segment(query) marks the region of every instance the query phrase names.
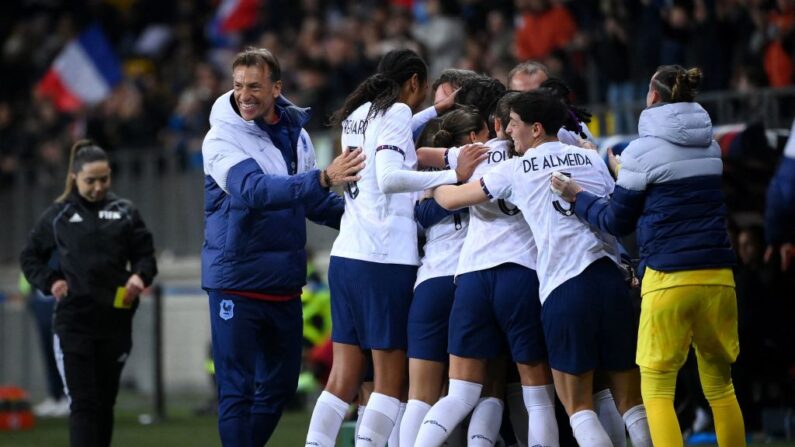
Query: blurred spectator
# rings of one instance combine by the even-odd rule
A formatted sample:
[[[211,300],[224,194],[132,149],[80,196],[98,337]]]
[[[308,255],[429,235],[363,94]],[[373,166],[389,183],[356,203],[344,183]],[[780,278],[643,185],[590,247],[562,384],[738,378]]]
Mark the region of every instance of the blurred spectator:
[[[520,61],[531,59],[542,59],[555,49],[564,48],[573,38],[577,28],[573,18],[565,6],[548,0],[516,0],[515,4],[519,15],[515,38],[516,56]]]
[[[427,50],[426,56],[429,66],[429,76],[432,80],[439,76],[444,69],[455,66],[464,53],[464,43],[466,39],[463,21],[458,14],[457,2],[452,0],[428,0],[425,4],[427,20],[414,26],[412,34]]]
[[[703,87],[751,92],[758,87],[788,85],[793,81],[795,0],[757,1],[717,0],[602,0],[593,3],[558,0],[470,0],[360,1],[274,0],[264,3],[251,23],[230,33],[214,28],[218,2],[182,0],[162,5],[155,0],[128,2],[71,3],[57,0],[4,4],[0,20],[0,69],[3,73],[0,102],[12,107],[11,117],[0,111],[0,183],[8,184],[12,172],[40,160],[44,153],[52,163],[51,146],[63,151],[72,138],[92,137],[111,150],[124,147],[162,149],[177,153],[188,167],[197,165],[196,136],[204,131],[210,104],[202,98],[204,90],[226,90],[228,86],[206,86],[225,73],[234,54],[247,44],[268,48],[284,63],[285,88],[314,111],[309,127],[313,132],[325,129],[327,115],[372,70],[378,58],[391,49],[406,47],[425,54],[434,79],[446,68],[465,68],[507,81],[509,69],[531,58],[548,66],[551,75],[564,79],[572,88],[579,103],[605,101],[616,111],[616,132],[634,132],[634,102],[644,97],[649,77],[662,62],[701,64],[706,75]],[[65,116],[45,111],[31,91],[67,41],[93,22],[101,25],[124,64],[125,82],[103,104]],[[763,103],[731,105],[734,111],[751,110],[746,116],[758,115]],[[524,90],[541,82],[520,74],[516,86]],[[9,119],[23,130],[9,130]],[[44,140],[51,144],[44,151],[39,147]]]

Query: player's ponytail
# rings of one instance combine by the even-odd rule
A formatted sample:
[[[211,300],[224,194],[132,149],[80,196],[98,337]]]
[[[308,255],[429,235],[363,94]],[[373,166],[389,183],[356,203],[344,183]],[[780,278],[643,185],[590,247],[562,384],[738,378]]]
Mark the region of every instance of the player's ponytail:
[[[427,66],[422,58],[413,51],[405,49],[390,51],[384,56],[379,63],[376,74],[371,76],[361,83],[346,99],[342,107],[333,113],[329,123],[333,126],[337,126],[349,115],[360,106],[368,102],[372,102],[367,118],[374,117],[384,112],[399,100],[402,85],[416,74],[423,85],[427,80]]]
[[[85,139],[75,142],[71,148],[70,153],[67,173],[64,191],[56,200],[56,202],[62,202],[67,199],[74,189],[75,179],[75,174],[79,173],[85,164],[100,161],[109,161],[105,151],[95,144],[92,140]]]
[[[695,100],[703,76],[701,70],[697,67],[686,69],[678,65],[666,65],[658,68],[652,80],[652,87],[660,96],[662,102],[676,103],[677,102],[691,102]]]
[[[471,132],[478,132],[482,130],[486,124],[485,120],[477,108],[470,106],[459,106],[459,107],[443,115],[441,121],[439,130],[434,136],[433,141],[433,145],[437,147],[447,147],[458,146],[470,143],[467,139]]]

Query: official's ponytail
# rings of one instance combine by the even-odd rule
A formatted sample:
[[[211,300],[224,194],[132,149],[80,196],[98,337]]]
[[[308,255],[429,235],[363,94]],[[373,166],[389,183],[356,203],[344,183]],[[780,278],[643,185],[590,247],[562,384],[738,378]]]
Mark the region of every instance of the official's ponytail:
[[[100,161],[108,161],[108,157],[105,151],[95,144],[92,140],[86,139],[75,142],[71,148],[64,191],[56,200],[56,202],[62,202],[67,199],[74,189],[75,179],[75,174],[79,173],[85,164]]]

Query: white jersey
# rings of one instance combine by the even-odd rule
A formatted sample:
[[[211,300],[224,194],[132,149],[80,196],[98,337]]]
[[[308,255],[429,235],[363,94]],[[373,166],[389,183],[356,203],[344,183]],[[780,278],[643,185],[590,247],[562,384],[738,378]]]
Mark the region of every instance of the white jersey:
[[[459,212],[445,217],[437,223],[424,230],[426,239],[423,256],[418,270],[415,288],[424,281],[434,278],[455,275],[461,250],[468,232],[469,220],[469,212]]]
[[[521,158],[514,158],[497,166],[482,177],[481,184],[488,196],[510,200],[520,208],[525,219],[532,230],[538,248],[537,271],[540,284],[540,297],[542,304],[553,290],[566,281],[578,275],[593,262],[606,256],[618,264],[618,244],[616,238],[593,228],[573,214],[572,206],[550,191],[550,176],[555,170],[569,175],[581,185],[583,189],[601,196],[612,194],[614,182],[605,165],[596,151],[578,148],[555,141],[530,149]]]
[[[495,199],[489,202],[470,207],[469,229],[458,260],[456,275],[488,269],[506,263],[515,263],[531,269],[536,269],[537,251],[533,234],[519,209],[506,199]],[[493,139],[486,143],[489,148],[488,157],[477,166],[472,176],[473,180],[478,179],[501,163],[509,159],[507,140]],[[453,170],[457,165],[457,159],[461,149],[453,148],[448,151],[447,162]]]
[[[345,186],[345,209],[340,226],[340,231],[332,247],[331,255],[370,262],[418,265],[417,229],[414,217],[415,192],[441,184],[455,183],[455,172],[413,172],[417,164],[416,152],[412,138],[411,111],[406,104],[396,103],[384,112],[366,119],[372,103],[368,102],[359,107],[342,122],[341,142],[343,149],[362,147],[366,156],[365,167],[359,174],[362,178]]]

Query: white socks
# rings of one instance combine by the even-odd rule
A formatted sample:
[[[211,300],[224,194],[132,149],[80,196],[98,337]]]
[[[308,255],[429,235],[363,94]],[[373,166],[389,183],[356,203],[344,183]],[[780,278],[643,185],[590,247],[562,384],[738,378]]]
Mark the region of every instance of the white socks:
[[[399,435],[400,447],[414,447],[416,438],[422,422],[427,412],[431,409],[431,405],[419,400],[409,400],[406,406],[404,414],[400,424],[400,433]]]
[[[582,410],[573,414],[570,418],[570,422],[574,436],[579,446],[584,447],[612,447],[611,441],[604,429],[600,423],[595,412],[591,410]]]
[[[529,418],[526,405],[524,401],[522,385],[518,382],[506,384],[506,403],[508,407],[509,416],[513,430],[515,436],[519,447],[528,447],[528,426]]]
[[[493,447],[496,443],[502,421],[502,417],[504,405],[502,400],[494,397],[480,399],[471,416],[467,436],[467,447]]]
[[[449,383],[448,395],[435,404],[425,416],[414,444],[424,447],[437,447],[442,445],[452,431],[474,408],[480,396],[482,384],[451,379]]]
[[[630,439],[633,447],[651,447],[653,446],[649,429],[645,405],[641,404],[630,409],[622,416],[630,436]]]
[[[626,447],[626,433],[623,420],[617,408],[610,390],[605,389],[593,395],[594,410],[599,420],[612,442],[614,447]]]
[[[357,418],[355,426],[354,437],[354,442],[355,440],[355,436],[359,431],[365,410],[366,410],[366,404],[360,404],[357,408]]]
[[[396,398],[391,397],[383,394],[375,392],[371,394],[359,428],[356,434],[355,447],[385,447],[388,439],[397,419],[400,408],[400,401]]]
[[[550,384],[548,385],[534,386],[522,386],[523,396],[524,402],[528,413],[529,425],[527,445],[532,446],[538,445],[555,447],[559,446],[559,435],[555,413],[555,394],[554,385]]]
[[[305,445],[315,447],[334,447],[338,433],[349,404],[340,399],[331,393],[323,391],[317,401],[310,422]]]
[[[387,445],[390,447],[399,447],[400,443],[399,442],[402,419],[406,410],[407,403],[401,401],[398,414],[394,426],[389,436]]]

